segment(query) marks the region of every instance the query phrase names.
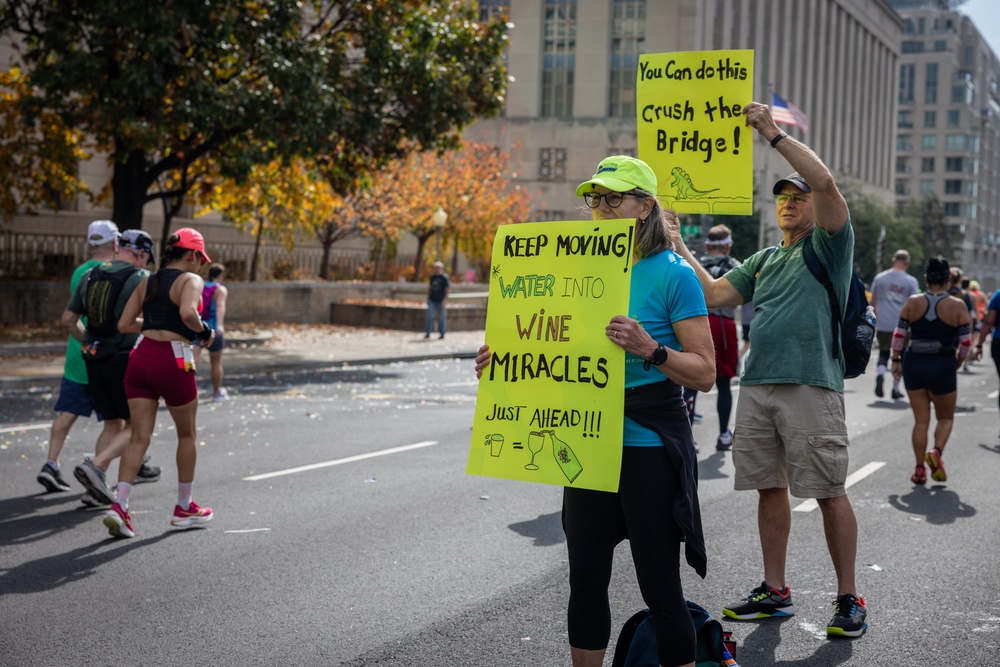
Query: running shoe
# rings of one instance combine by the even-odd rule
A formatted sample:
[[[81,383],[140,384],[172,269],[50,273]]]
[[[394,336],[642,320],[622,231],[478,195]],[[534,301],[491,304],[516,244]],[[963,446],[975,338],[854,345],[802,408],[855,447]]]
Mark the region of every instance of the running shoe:
[[[884,375],[878,375],[876,379],[875,391],[875,395],[881,399],[884,395]]]
[[[938,482],[943,482],[947,481],[947,475],[943,465],[942,454],[938,448],[935,448],[926,454],[925,460],[930,468],[932,479]]]
[[[691,421],[694,423],[700,423],[704,421],[704,419],[703,415],[693,412],[691,415]]]
[[[891,395],[892,399],[897,400],[901,399],[905,396],[899,389],[894,387],[891,391]]]
[[[105,475],[105,471],[98,467],[90,458],[86,458],[82,464],[77,466],[74,470],[74,476],[85,488],[92,497],[99,502],[105,505],[110,505],[115,502],[115,495],[107,485]]]
[[[911,477],[911,482],[922,485],[926,483],[927,476],[925,467],[921,464],[922,465],[917,465],[913,474]]]
[[[154,466],[146,465],[150,457],[146,456],[136,474],[134,482],[136,484],[159,481],[161,474],[161,468],[158,466]]]
[[[184,528],[197,526],[205,524],[211,520],[213,516],[213,510],[209,507],[200,507],[192,500],[188,509],[184,510],[178,505],[175,506],[171,525]]]
[[[728,430],[726,432],[719,435],[717,439],[716,448],[719,451],[727,451],[732,448],[733,440],[733,435],[732,431]]]
[[[213,402],[223,402],[229,398],[228,392],[226,388],[222,388],[217,392],[213,393]]]
[[[751,591],[749,595],[741,600],[741,604],[737,604],[722,609],[724,616],[738,620],[747,620],[776,617],[793,617],[795,612],[788,585],[781,592],[768,586],[763,581],[760,586]]]
[[[867,629],[866,617],[867,611],[864,599],[850,593],[846,593],[833,601],[834,609],[834,615],[827,627],[827,635],[833,637],[860,637]]]
[[[116,501],[107,512],[103,522],[112,537],[125,538],[131,538],[135,536],[128,512],[123,510]]]
[[[51,463],[46,462],[37,476],[37,481],[43,485],[49,493],[56,492],[64,492],[72,490],[70,486],[61,475],[61,471],[53,467]]]

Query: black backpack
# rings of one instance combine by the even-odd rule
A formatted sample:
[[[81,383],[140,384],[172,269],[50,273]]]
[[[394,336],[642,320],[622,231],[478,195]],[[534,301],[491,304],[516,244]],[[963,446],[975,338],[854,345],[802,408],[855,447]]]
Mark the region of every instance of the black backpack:
[[[87,332],[92,339],[105,339],[110,338],[118,334],[116,310],[116,305],[121,292],[129,278],[140,269],[136,267],[129,267],[115,272],[105,271],[103,265],[91,270],[88,280],[85,299],[87,319]]]
[[[616,643],[612,667],[655,667],[659,666],[655,634],[650,614],[647,608],[634,614],[623,626]],[[691,601],[686,602],[694,622],[697,636],[696,667],[724,667],[724,657],[723,628],[719,621],[711,617],[703,607]]]
[[[869,306],[864,283],[852,269],[845,313],[841,321],[839,302],[827,271],[811,246],[811,232],[803,247],[803,255],[807,266],[812,274],[825,288],[829,296],[831,315],[831,325],[833,333],[832,358],[839,358],[842,350],[845,363],[844,379],[849,379],[864,374],[870,359],[876,326],[865,318]]]

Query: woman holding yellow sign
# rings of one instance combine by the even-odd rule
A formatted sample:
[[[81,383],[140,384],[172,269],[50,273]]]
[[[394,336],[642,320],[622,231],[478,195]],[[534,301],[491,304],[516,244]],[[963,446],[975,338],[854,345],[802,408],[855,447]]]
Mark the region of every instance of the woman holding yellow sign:
[[[571,591],[568,608],[568,630],[573,667],[601,666],[612,630],[608,594],[615,546],[628,537],[640,590],[654,622],[661,666],[694,665],[696,640],[694,627],[683,593],[680,576],[680,544],[684,540],[687,562],[704,578],[706,571],[706,558],[697,493],[696,456],[681,385],[708,392],[715,382],[714,352],[703,293],[693,268],[672,250],[666,226],[679,224],[675,212],[663,210],[655,197],[658,179],[646,163],[626,155],[604,158],[594,176],[576,189],[598,220],[636,220],[636,236],[628,314],[613,317],[604,330],[610,341],[625,350],[625,413],[620,481],[617,493],[569,487],[564,490],[563,524],[567,539]],[[476,359],[476,375],[480,377],[492,358],[485,344]]]

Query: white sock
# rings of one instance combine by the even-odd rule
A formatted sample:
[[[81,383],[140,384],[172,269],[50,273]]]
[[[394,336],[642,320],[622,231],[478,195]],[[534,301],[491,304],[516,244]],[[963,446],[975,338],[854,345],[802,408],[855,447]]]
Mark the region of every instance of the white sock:
[[[130,493],[132,488],[132,484],[122,482],[118,482],[116,493],[118,503],[123,510],[127,512],[128,510],[128,504]]]
[[[881,376],[885,374],[887,370],[887,366],[883,364],[879,363],[877,367],[877,372],[878,376]]]
[[[190,505],[193,493],[193,482],[191,483],[178,483],[178,500],[177,504],[184,510],[190,509]]]

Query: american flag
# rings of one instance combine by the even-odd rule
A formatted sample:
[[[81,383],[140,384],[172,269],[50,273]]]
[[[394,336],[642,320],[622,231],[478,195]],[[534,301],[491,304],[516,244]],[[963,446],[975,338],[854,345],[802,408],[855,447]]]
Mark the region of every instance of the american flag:
[[[785,100],[777,94],[772,93],[772,103],[771,107],[772,117],[775,122],[799,127],[805,135],[808,130],[808,118],[797,106]]]

